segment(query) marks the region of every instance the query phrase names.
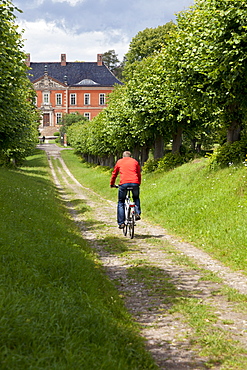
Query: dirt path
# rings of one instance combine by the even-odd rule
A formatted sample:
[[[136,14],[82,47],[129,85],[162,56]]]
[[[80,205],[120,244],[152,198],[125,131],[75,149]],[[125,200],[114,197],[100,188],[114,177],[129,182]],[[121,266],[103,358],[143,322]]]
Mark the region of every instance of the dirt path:
[[[70,202],[69,209],[80,228],[83,236],[97,252],[110,278],[115,281],[128,309],[141,326],[141,331],[147,342],[147,348],[152,354],[160,369],[206,369],[207,358],[200,356],[200,348],[192,346],[193,330],[178,313],[170,313],[171,303],[159,290],[160,281],[167,278],[175,286],[178,293],[183,291],[190,292],[190,296],[214,308],[218,317],[216,326],[228,333],[231,339],[239,341],[242,347],[247,350],[247,319],[246,314],[236,309],[236,304],[229,302],[223,294],[216,294],[225,284],[247,295],[247,277],[231,271],[205,253],[190,245],[174,239],[163,228],[153,226],[143,221],[138,222],[136,229],[136,237],[132,240],[124,238],[121,231],[116,227],[116,204],[102,198],[90,189],[82,186],[73,176],[61,158],[58,148],[47,145],[41,148],[47,151],[49,162],[54,180],[63,198]],[[140,279],[133,278],[128,272],[133,269],[141,263],[145,266],[150,266],[157,276],[155,286],[149,287]],[[222,282],[215,282],[201,279],[205,271],[214,273],[221,278]],[[178,262],[177,254],[181,258],[189,257],[199,268],[191,268]],[[90,208],[90,221],[86,212],[77,212],[73,205],[75,200],[86,208]],[[220,365],[213,365],[211,369],[221,369]],[[162,247],[162,243],[172,249]],[[58,160],[52,161],[51,157]]]

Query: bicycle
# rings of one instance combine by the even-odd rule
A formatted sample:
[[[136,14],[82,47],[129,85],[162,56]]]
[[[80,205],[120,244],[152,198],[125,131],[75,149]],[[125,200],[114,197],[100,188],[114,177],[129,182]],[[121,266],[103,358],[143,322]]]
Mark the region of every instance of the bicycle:
[[[131,239],[133,239],[134,235],[135,220],[135,202],[134,202],[131,200],[133,187],[127,187],[127,191],[126,194],[124,207],[125,211],[125,218],[123,232],[124,236],[126,236],[128,232]],[[116,188],[119,188],[117,187],[119,186],[115,185]]]

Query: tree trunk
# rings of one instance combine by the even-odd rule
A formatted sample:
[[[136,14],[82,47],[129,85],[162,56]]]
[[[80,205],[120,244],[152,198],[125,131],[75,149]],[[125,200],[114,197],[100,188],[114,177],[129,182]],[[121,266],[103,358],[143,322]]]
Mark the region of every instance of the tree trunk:
[[[149,148],[146,146],[145,146],[141,148],[141,165],[142,167],[147,160],[148,160],[149,152]]]
[[[196,145],[197,139],[195,138],[191,140],[191,148],[194,152],[196,149]]]
[[[240,140],[240,134],[241,128],[238,122],[237,121],[233,121],[227,131],[227,141],[228,143],[232,143],[236,141]]]
[[[202,144],[201,143],[197,143],[196,148],[197,153],[200,153],[201,151]]]
[[[138,162],[139,160],[140,150],[139,145],[137,146],[133,149],[133,158],[137,160]]]
[[[109,158],[109,165],[108,163],[109,167],[112,167],[113,168],[115,164],[115,159],[114,155],[111,154]]]
[[[178,127],[177,132],[173,134],[172,151],[172,153],[179,153],[182,143],[182,131],[183,131],[182,127]]]
[[[154,159],[159,159],[163,157],[164,155],[164,141],[162,136],[158,136],[155,138],[154,149]]]

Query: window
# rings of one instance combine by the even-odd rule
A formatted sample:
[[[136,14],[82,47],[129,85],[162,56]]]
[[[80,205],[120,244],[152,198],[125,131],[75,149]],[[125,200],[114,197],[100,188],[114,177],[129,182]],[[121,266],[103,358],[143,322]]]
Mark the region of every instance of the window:
[[[43,103],[45,104],[49,104],[49,93],[43,93]]]
[[[73,93],[71,94],[70,95],[70,104],[72,105],[76,105],[76,95],[77,94]]]
[[[61,124],[62,120],[62,113],[58,112],[60,113],[56,113],[56,124],[59,124],[57,125]]]
[[[84,117],[88,119],[89,121],[90,119],[90,113],[84,113]]]
[[[105,105],[105,95],[106,94],[103,93],[99,94],[99,105]]]
[[[62,105],[62,95],[63,94],[60,93],[56,94],[56,105]]]
[[[85,93],[84,96],[84,105],[90,105],[90,94],[89,93]]]

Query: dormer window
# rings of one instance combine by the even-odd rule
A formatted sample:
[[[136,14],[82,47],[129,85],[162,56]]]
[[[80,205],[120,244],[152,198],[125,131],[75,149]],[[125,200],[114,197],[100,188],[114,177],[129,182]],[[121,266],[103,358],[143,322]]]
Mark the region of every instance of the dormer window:
[[[81,80],[81,81],[76,84],[78,85],[97,85],[99,84],[94,81],[90,79],[85,79]]]

